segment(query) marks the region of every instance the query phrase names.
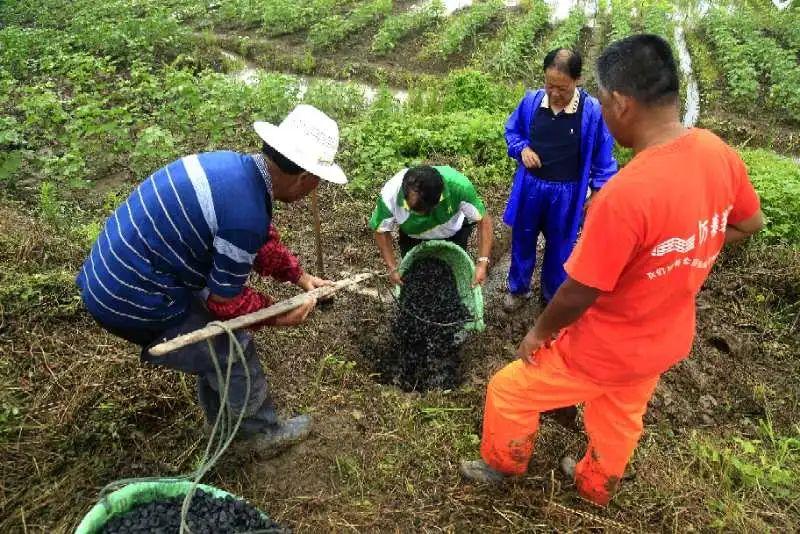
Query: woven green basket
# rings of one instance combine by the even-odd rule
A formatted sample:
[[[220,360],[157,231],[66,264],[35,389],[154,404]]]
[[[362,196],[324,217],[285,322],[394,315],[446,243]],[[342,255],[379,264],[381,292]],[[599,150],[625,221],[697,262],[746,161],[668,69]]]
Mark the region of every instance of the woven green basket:
[[[474,320],[464,325],[464,330],[481,331],[485,328],[484,317],[484,307],[482,291],[480,286],[471,288],[475,270],[475,265],[467,253],[459,246],[451,242],[440,240],[430,240],[419,244],[412,248],[404,257],[399,266],[399,271],[402,276],[408,271],[413,263],[419,259],[429,257],[434,257],[447,263],[453,271],[461,300]],[[401,287],[397,287],[394,294],[399,297]]]
[[[76,529],[75,534],[94,534],[100,532],[105,525],[114,517],[127,512],[139,505],[148,503],[156,500],[187,495],[193,483],[189,481],[164,481],[162,482],[142,482],[132,483],[107,495],[88,512]],[[240,498],[225,491],[208,485],[198,484],[197,488],[202,490],[218,498],[232,497],[240,500]],[[265,519],[269,518],[261,512]]]

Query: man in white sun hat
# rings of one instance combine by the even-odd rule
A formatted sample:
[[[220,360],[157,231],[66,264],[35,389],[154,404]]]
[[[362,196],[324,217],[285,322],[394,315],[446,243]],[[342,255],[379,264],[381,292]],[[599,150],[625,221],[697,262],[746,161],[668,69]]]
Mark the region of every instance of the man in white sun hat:
[[[197,375],[198,399],[208,421],[213,423],[219,410],[221,390],[206,342],[195,344],[160,357],[148,354],[149,346],[204,326],[208,321],[229,319],[270,305],[273,300],[246,285],[251,271],[283,281],[290,281],[307,291],[331,283],[303,272],[296,257],[283,245],[271,222],[273,201],[294,202],[309,194],[323,180],[339,184],[348,182],[344,173],[334,162],[340,136],[336,122],[311,105],[298,105],[279,126],[257,121],[253,127],[263,142],[262,152],[252,155],[221,151],[186,156],[156,171],[136,188],[127,200],[110,216],[76,279],[87,310],[107,331],[142,347],[142,361]],[[246,370],[234,359],[227,403],[235,416],[245,411],[238,437],[250,439],[256,450],[272,451],[307,437],[312,421],[305,415],[285,420],[278,419],[250,330],[235,333],[245,352],[251,383],[250,394],[246,395]],[[292,326],[302,323],[316,306],[316,300],[310,297],[305,305],[265,322],[262,326]],[[214,348],[224,370],[230,356],[228,339],[218,335]]]

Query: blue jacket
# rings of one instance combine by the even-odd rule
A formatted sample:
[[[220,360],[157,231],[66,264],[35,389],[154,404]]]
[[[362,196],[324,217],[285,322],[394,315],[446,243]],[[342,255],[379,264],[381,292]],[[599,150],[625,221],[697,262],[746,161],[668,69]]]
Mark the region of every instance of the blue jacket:
[[[584,100],[581,127],[581,165],[580,190],[585,191],[588,187],[599,189],[617,172],[618,166],[613,154],[614,140],[603,121],[599,101],[581,89],[581,93]],[[509,156],[519,163],[513,179],[512,188],[503,218],[505,224],[512,226],[516,218],[517,210],[521,200],[523,182],[526,174],[530,172],[522,163],[521,152],[529,143],[533,114],[540,106],[545,93],[542,88],[534,92],[528,91],[519,105],[506,122],[505,133]],[[579,200],[574,207],[574,211],[567,218],[571,225],[571,239],[575,242],[580,227],[585,196],[579,194]]]

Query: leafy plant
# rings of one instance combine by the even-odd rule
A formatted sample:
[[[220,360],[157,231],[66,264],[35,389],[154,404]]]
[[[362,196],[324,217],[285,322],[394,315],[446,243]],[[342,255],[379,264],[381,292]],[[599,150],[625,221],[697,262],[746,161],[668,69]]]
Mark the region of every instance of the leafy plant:
[[[471,69],[461,69],[452,72],[444,79],[426,81],[410,88],[407,109],[417,113],[433,114],[445,112],[464,111],[475,109],[481,109],[491,113],[500,110],[510,110],[517,104],[523,92],[521,87],[513,88],[505,84],[498,84],[487,74]]]
[[[385,55],[394,49],[401,40],[414,32],[426,30],[438,24],[443,17],[444,9],[441,0],[435,0],[417,7],[413,7],[408,11],[386,18],[373,39],[371,48],[374,53],[379,56]]]
[[[265,31],[271,35],[281,35],[293,33],[309,27],[315,23],[334,15],[337,10],[347,5],[350,0],[311,0],[307,2],[297,2],[290,0],[266,0],[263,4],[262,12],[263,16],[262,20]]]
[[[747,166],[751,181],[758,192],[762,203],[762,209],[768,222],[762,233],[768,239],[785,242],[800,247],[800,228],[797,224],[797,215],[800,211],[800,167],[790,159],[762,149],[745,149],[740,152]]]
[[[311,27],[308,39],[309,44],[315,49],[330,49],[375,22],[383,18],[391,12],[393,0],[371,0],[358,6],[346,17],[339,15],[335,15],[322,20]]]
[[[555,29],[553,33],[547,41],[547,48],[551,50],[559,47],[572,48],[577,46],[580,37],[580,33],[587,23],[588,19],[584,7],[580,5],[576,5],[570,12],[566,19],[559,25]]]
[[[610,30],[608,34],[608,40],[613,42],[631,34],[632,30],[631,20],[633,16],[633,0],[610,0]]]
[[[779,499],[795,500],[800,497],[797,481],[800,477],[800,428],[796,424],[787,435],[778,435],[770,421],[760,421],[757,435],[752,438],[734,437],[731,442],[725,443],[695,437],[695,454],[703,461],[706,472],[715,477],[721,488],[735,493],[754,490],[765,491]]]
[[[176,142],[174,137],[170,131],[158,126],[152,126],[145,129],[140,133],[136,144],[131,154],[131,168],[135,175],[143,177],[151,173],[176,157]]]
[[[733,13],[717,8],[710,13],[704,29],[710,35],[722,66],[731,102],[742,110],[749,110],[762,94],[768,107],[781,116],[800,124],[800,71],[797,64],[797,50],[785,49],[779,41],[767,34],[772,29],[763,27],[758,16],[748,7]],[[761,88],[759,81],[765,82]]]
[[[733,32],[726,22],[726,17],[719,11],[715,11],[710,14],[704,27],[711,39],[717,54],[717,59],[726,80],[729,100],[742,109],[749,108],[758,97],[759,89],[756,70],[749,57],[747,49],[735,36]]]
[[[486,0],[460,12],[453,16],[441,32],[433,37],[433,41],[421,50],[420,57],[424,59],[432,58],[445,59],[451,55],[463,49],[466,42],[473,37],[502,13],[505,8],[501,0]]]
[[[525,14],[521,21],[512,18],[508,24],[509,31],[504,35],[499,49],[488,61],[486,66],[489,71],[508,78],[513,77],[523,77],[532,70],[531,60],[532,44],[536,35],[547,26],[550,14],[547,5],[540,1],[532,2],[530,10]]]
[[[39,195],[39,210],[43,218],[52,224],[58,224],[61,220],[63,216],[63,206],[58,197],[56,186],[51,182],[44,181],[40,186]]]
[[[338,121],[351,120],[366,109],[366,104],[363,89],[357,85],[331,81],[322,80],[312,82],[304,96],[303,101],[320,109]]]
[[[673,6],[666,0],[647,0],[640,2],[639,10],[642,15],[642,28],[645,32],[658,35],[666,39],[674,48]]]

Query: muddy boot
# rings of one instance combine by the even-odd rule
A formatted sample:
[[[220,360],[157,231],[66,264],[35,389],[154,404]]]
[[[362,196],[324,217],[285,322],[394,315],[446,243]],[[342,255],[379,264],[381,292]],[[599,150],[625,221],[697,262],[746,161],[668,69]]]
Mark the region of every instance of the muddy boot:
[[[510,313],[515,311],[521,308],[531,297],[531,292],[526,292],[528,293],[518,294],[506,293],[502,305],[503,309],[506,313]]]
[[[577,463],[573,457],[569,456],[564,456],[560,462],[560,466],[563,474],[571,480],[574,480],[576,467]]]
[[[303,440],[309,435],[312,425],[312,418],[308,415],[300,415],[277,423],[264,428],[257,432],[246,432],[242,433],[241,445],[258,454],[274,455],[286,448]]]
[[[502,484],[510,478],[486,464],[481,458],[480,460],[462,461],[460,465],[460,472],[464,478],[474,482],[493,484]]]

